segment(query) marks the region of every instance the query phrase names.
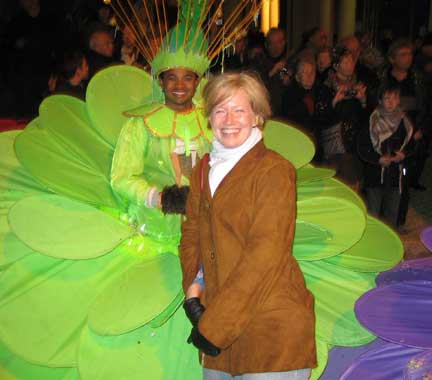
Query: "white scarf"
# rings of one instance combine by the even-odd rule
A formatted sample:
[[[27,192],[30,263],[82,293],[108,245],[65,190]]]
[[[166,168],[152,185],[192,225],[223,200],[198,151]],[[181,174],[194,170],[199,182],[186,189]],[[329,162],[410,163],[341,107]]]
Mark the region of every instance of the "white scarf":
[[[209,175],[209,183],[212,196],[224,178],[244,155],[255,146],[258,142],[262,140],[262,133],[258,127],[253,127],[251,133],[244,143],[235,148],[227,148],[214,138],[213,141],[213,148],[210,154],[210,159],[209,164],[210,168]]]

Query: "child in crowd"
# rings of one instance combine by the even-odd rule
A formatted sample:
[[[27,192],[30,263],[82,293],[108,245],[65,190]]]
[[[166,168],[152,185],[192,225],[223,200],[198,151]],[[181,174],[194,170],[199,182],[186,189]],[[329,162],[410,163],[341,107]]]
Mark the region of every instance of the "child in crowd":
[[[379,91],[379,104],[370,116],[368,133],[359,140],[359,155],[365,163],[364,182],[368,211],[377,216],[381,216],[391,225],[396,226],[400,201],[406,175],[405,159],[410,150],[413,127],[410,121],[400,107],[400,90],[398,86],[393,84],[384,84]]]

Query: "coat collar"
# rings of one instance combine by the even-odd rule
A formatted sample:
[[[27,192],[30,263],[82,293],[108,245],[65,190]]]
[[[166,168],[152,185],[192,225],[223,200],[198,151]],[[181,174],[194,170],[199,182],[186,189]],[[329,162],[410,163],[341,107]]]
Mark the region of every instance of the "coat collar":
[[[209,172],[210,168],[207,164],[204,172],[205,184],[203,189],[206,197],[209,202],[212,202],[219,194],[232,185],[246,176],[256,167],[257,163],[256,161],[260,160],[264,155],[267,150],[264,144],[263,140],[261,140],[249,151],[243,156],[225,177],[219,185],[214,194],[212,198],[209,183]]]

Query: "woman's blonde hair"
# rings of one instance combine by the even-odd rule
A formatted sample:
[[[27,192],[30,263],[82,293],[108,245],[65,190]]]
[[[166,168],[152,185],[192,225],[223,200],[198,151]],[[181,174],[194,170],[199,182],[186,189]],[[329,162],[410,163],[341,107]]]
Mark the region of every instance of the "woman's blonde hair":
[[[218,105],[224,102],[233,96],[238,90],[242,90],[246,93],[253,112],[258,116],[257,126],[262,128],[266,119],[271,116],[271,108],[269,102],[269,95],[267,90],[262,82],[255,74],[247,72],[239,73],[227,73],[216,76],[209,80],[203,91],[203,96],[205,104],[204,109],[204,113],[208,118],[211,114],[212,110]]]

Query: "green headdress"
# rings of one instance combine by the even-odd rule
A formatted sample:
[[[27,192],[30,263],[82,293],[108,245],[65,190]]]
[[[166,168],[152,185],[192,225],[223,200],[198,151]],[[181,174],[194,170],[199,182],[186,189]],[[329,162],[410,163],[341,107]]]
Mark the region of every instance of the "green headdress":
[[[117,0],[110,3],[121,23],[128,26],[135,37],[136,47],[151,65],[153,74],[156,78],[162,72],[172,68],[184,68],[192,71],[201,76],[208,70],[211,61],[223,49],[232,43],[238,34],[242,32],[249,24],[258,11],[261,1],[253,0],[240,0],[233,9],[225,9],[223,1],[209,0],[178,0],[177,21],[175,26],[168,30],[166,6],[166,0],[154,0],[154,3],[144,0],[140,6],[133,5],[131,0]],[[222,26],[216,26],[216,22],[223,19]]]

